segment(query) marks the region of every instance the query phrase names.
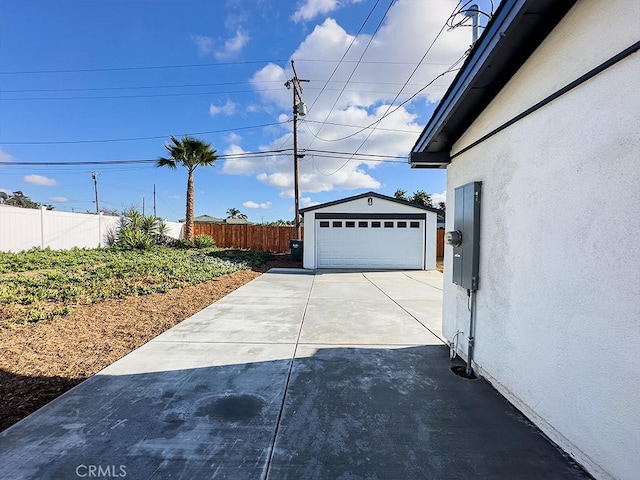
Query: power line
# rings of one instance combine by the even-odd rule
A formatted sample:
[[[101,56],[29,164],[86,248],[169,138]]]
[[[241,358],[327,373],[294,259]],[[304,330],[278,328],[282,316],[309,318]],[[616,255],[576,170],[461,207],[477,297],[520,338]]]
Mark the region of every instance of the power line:
[[[337,140],[331,140],[334,141],[343,140],[354,136],[372,127],[372,129],[367,136],[356,150],[354,153],[354,156],[358,151],[363,146],[373,133],[379,123],[388,116],[392,114],[403,106],[416,96],[423,90],[427,88],[431,84],[427,84],[424,88],[417,92],[413,95],[397,106],[392,110],[387,109],[387,112],[379,119],[372,123],[368,126],[352,134]],[[336,170],[330,174],[327,174],[328,177],[336,173],[346,166],[351,159],[351,158],[346,161]],[[449,71],[441,73],[437,78],[449,72]],[[454,65],[458,63],[461,60],[457,60]],[[461,57],[463,59],[466,54]]]
[[[137,160],[120,160],[98,161],[64,161],[42,162],[7,161],[0,161],[0,165],[19,166],[58,166],[103,165],[117,165],[136,164],[156,162],[158,160],[148,159],[141,159]]]
[[[363,128],[362,125],[358,125],[346,124],[334,122],[328,122],[316,121],[305,119],[305,125],[312,135],[315,135],[306,124],[313,123],[311,124],[318,123],[322,123],[327,125],[356,128]],[[383,131],[403,133],[418,133],[422,130],[419,129],[413,130],[398,129],[388,128],[382,128],[378,127],[377,130]],[[325,140],[318,137],[318,139],[326,141],[331,141],[329,140]]]
[[[372,162],[392,164],[399,164],[406,165],[407,163],[406,159],[399,160],[385,159],[371,159],[353,158],[349,158],[343,163],[339,169],[330,173],[326,173],[320,170],[317,163],[315,160],[316,157],[325,158],[335,158],[335,157],[328,155],[312,154],[311,157],[314,163],[314,167],[317,172],[324,176],[331,176],[341,169],[347,164],[352,161],[365,162]]]
[[[243,93],[256,93],[256,89],[246,89],[242,90],[215,91],[195,92],[154,93],[146,94],[120,95],[102,95],[80,96],[48,96],[26,97],[3,97],[3,101],[63,101],[78,100],[131,99],[154,98],[184,97],[189,96],[221,95]],[[358,88],[350,89],[343,87],[342,89],[332,88],[326,88],[326,86],[322,88],[316,100],[323,91],[340,91],[341,94],[346,91],[350,91],[363,92]],[[370,90],[366,90],[366,93],[372,93],[387,94],[392,93],[387,91]],[[280,88],[259,89],[259,92],[280,91]],[[40,90],[44,92],[65,92],[70,90],[60,89],[62,90]],[[360,84],[375,85],[375,82],[356,82]],[[28,92],[28,90],[22,91],[18,90],[11,93],[19,93]],[[87,91],[101,91],[101,89],[85,89]],[[309,87],[310,90],[317,90],[319,88]],[[119,88],[120,91],[126,88]],[[76,89],[81,92],[83,89]],[[7,93],[6,89],[3,93]]]
[[[3,97],[3,101],[27,101],[50,100],[80,100],[121,99],[157,98],[168,97],[198,96],[205,95],[220,95],[238,93],[253,93],[256,91],[252,89],[247,89],[243,90],[214,91],[200,92],[163,93],[127,95],[105,95],[83,96],[69,96],[55,97],[51,96],[45,97],[23,97],[11,98]],[[274,89],[264,89],[260,91],[276,91],[281,89],[272,88]]]
[[[307,149],[303,149],[303,153],[321,153],[326,154],[349,155],[363,155],[379,157],[384,158],[402,158],[406,159],[406,157],[404,156],[391,155],[368,153],[359,153],[355,154],[351,152],[345,152],[329,150]]]
[[[61,141],[0,141],[0,144],[5,145],[46,145],[69,144],[80,144],[103,143],[117,142],[138,141],[147,140],[166,139],[168,135],[163,135],[159,136],[135,137],[108,139],[106,139],[71,140]],[[184,136],[206,135],[210,134],[221,133],[265,127],[282,125],[290,122],[290,120],[285,121],[248,126],[206,131],[187,133],[182,133],[178,135],[179,137]]]
[[[362,31],[366,25],[366,24],[377,7],[379,0],[377,0],[367,15],[365,19],[361,25],[358,31],[353,37],[350,43],[345,51],[342,56],[340,60],[333,70],[328,79],[324,84],[321,90],[312,104],[309,110],[312,110],[319,98],[325,90],[340,66],[344,61],[346,56]]]
[[[446,27],[447,23],[445,22],[423,55],[418,63],[413,70],[404,84],[390,103],[381,118],[384,118],[390,111],[394,103],[399,97],[408,83],[415,74],[439,38]],[[355,151],[354,155],[360,150],[373,134],[379,124],[377,122],[368,133],[366,137],[362,141]],[[452,65],[456,66],[460,59]],[[398,110],[398,106],[394,111]]]
[[[0,161],[0,165],[31,166],[65,166],[88,165],[119,165],[136,164],[155,163],[158,159],[129,159],[127,160],[114,160],[92,161],[66,161],[44,162],[7,161]],[[218,155],[217,158],[223,160],[228,160],[261,157],[269,157],[275,154],[287,154],[292,149],[281,149],[279,150],[272,150]]]
[[[375,36],[378,32],[381,26],[389,11],[394,3],[394,0],[391,0],[377,26],[375,30],[372,35],[371,35],[367,44],[363,50],[357,62],[344,85],[340,93],[339,93],[329,111],[325,117],[324,121],[328,120],[331,114],[334,110],[346,87],[355,74],[359,65],[361,64],[364,57]],[[325,125],[323,124],[319,127],[318,134]],[[310,145],[315,141],[316,135],[314,135],[314,139],[312,139]]]
[[[267,59],[263,60],[226,62],[194,64],[165,65],[126,67],[108,67],[65,69],[39,70],[7,71],[0,71],[0,75],[6,75],[57,74],[103,72],[120,71],[134,71],[149,70],[172,69],[197,68],[260,64],[266,64],[270,63],[279,64],[287,62],[287,60],[279,59],[271,60]],[[344,60],[342,63],[359,63],[372,64],[395,65],[413,65],[413,62],[375,61],[360,61],[362,62]],[[340,63],[340,60],[320,59],[296,59],[296,61],[303,62],[328,63]],[[442,65],[439,62],[432,65]]]
[[[13,166],[78,166],[97,165],[101,166],[124,165],[155,164],[158,159],[123,159],[119,160],[85,161],[62,161],[40,162],[12,161],[0,161],[0,165]],[[386,161],[392,159],[403,159],[405,157],[380,154],[335,151],[329,150],[306,149],[302,151],[318,156],[330,156],[334,158],[336,156],[367,157],[366,159],[358,158],[363,161]],[[293,155],[293,149],[278,149],[272,150],[227,154],[219,155],[217,159],[228,161],[250,159],[269,158],[275,155]]]
[[[175,84],[155,85],[114,86],[112,87],[87,87],[65,88],[40,88],[18,89],[2,89],[2,94],[11,93],[43,93],[66,92],[101,91],[141,90],[156,89],[188,88],[233,85],[238,85],[238,82],[218,82],[216,83]],[[366,81],[361,80],[352,83],[360,85],[403,85],[400,83],[392,82]],[[281,80],[271,80],[253,81],[252,79],[251,84],[281,84]],[[310,82],[323,83],[343,83],[346,81],[329,79],[325,80],[311,79]],[[419,84],[410,84],[416,86]],[[306,87],[312,89],[314,87]]]
[[[134,90],[151,89],[187,88],[198,87],[220,86],[233,85],[238,85],[238,82],[217,82],[213,83],[180,84],[160,85],[146,85],[124,86],[102,87],[88,87],[66,88],[51,88],[29,89],[18,89],[14,90],[3,89],[2,93],[25,93],[48,92],[67,92],[90,91]],[[280,80],[265,80],[263,81],[254,81],[251,83],[280,83]]]
[[[352,156],[345,161],[339,168],[327,176],[335,174],[347,165],[365,144],[371,136],[380,122],[387,116],[396,111],[403,105],[407,103],[410,99],[415,97],[418,94],[415,94],[411,97],[392,110],[391,109],[395,102],[402,93],[408,83],[414,75],[441,35],[447,25],[446,20],[444,24],[440,29],[422,57],[409,76],[409,77],[405,83],[391,102],[384,113],[379,120],[371,125],[371,129],[356,149]],[[455,62],[448,70],[456,66],[466,54]],[[452,16],[460,5],[459,1],[452,13]],[[436,80],[434,79],[430,84]],[[356,132],[352,136],[357,134]],[[426,88],[428,85],[423,88]]]
[[[466,53],[445,71],[435,77],[423,87],[391,110],[389,110],[377,120],[363,127],[359,127],[357,131],[345,136],[332,139],[322,138],[312,131],[307,127],[312,135],[319,140],[327,142],[336,142],[345,140],[353,137],[377,125],[387,117],[394,113],[429,87],[438,79],[449,73],[459,70],[454,68],[461,60],[465,58],[467,54]],[[305,123],[316,123],[318,122],[313,122],[305,121]]]
[[[169,69],[197,68],[242,65],[258,64],[265,63],[276,63],[281,60],[255,60],[253,61],[245,61],[223,62],[212,63],[192,64],[161,65],[151,66],[121,67],[106,67],[90,68],[68,69],[38,70],[10,71],[0,71],[0,75],[13,75],[36,74],[81,73],[98,72],[129,71]]]
[[[394,110],[390,111],[393,104],[404,90],[413,76],[420,66],[426,64],[424,60],[447,25],[447,20],[427,49],[425,53],[412,72],[407,80],[403,85],[387,108],[385,113],[381,118],[365,127],[349,135],[335,139],[326,139],[319,136],[320,132],[324,126],[324,122],[315,134],[307,125],[307,128],[314,138],[310,144],[312,144],[317,139],[330,142],[346,140],[370,128],[375,129],[378,124],[387,116],[396,111],[419,93],[435,82],[436,79],[451,71],[451,66],[442,74],[438,76],[404,102]],[[331,108],[325,119],[326,122],[338,101],[338,97]],[[460,0],[453,9],[452,16],[456,11],[462,2]],[[385,13],[386,16],[393,3],[392,1]],[[365,52],[378,29],[377,28],[365,50]],[[373,132],[372,130],[362,144],[366,142]],[[351,75],[347,81],[347,84],[351,78]],[[381,27],[379,23],[378,28]]]

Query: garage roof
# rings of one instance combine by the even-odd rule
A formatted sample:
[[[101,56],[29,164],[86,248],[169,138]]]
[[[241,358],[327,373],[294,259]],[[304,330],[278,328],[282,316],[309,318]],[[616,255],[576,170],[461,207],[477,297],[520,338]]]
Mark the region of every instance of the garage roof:
[[[303,214],[307,212],[327,207],[341,204],[364,198],[371,197],[381,199],[416,208],[427,211],[430,211],[438,214],[442,214],[442,210],[430,207],[427,207],[404,200],[384,195],[372,191],[365,193],[329,202],[300,209],[300,213]]]
[[[412,168],[444,168],[451,162],[450,152],[453,145],[559,22],[574,4],[577,0],[503,0],[493,17],[487,25],[483,34],[475,44],[468,58],[435,110],[431,118],[412,149],[409,160]]]

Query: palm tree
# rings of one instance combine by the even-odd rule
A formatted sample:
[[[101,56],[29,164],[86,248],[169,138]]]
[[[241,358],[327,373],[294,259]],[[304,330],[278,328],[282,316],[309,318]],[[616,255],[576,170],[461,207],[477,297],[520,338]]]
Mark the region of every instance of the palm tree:
[[[247,219],[247,215],[243,214],[239,209],[233,208],[229,208],[226,213],[228,217],[226,218],[230,218]]]
[[[188,169],[188,177],[186,198],[185,239],[189,241],[193,241],[194,233],[194,184],[193,173],[198,166],[210,166],[214,164],[217,159],[216,150],[212,149],[211,145],[201,140],[186,136],[179,140],[172,135],[170,136],[171,142],[166,142],[165,147],[170,154],[170,158],[160,157],[157,162],[157,167],[168,167],[175,170],[179,164]]]

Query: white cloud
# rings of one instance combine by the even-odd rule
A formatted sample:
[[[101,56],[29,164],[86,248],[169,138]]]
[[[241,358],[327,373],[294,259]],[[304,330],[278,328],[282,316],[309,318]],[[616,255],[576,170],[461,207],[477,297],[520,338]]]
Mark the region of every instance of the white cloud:
[[[431,194],[432,202],[435,207],[437,207],[440,202],[445,202],[446,204],[446,191],[444,191],[440,193],[435,193]]]
[[[64,203],[68,202],[68,198],[61,196],[53,196],[55,197],[50,197],[49,200],[50,201],[54,203]]]
[[[234,36],[226,40],[222,48],[214,52],[214,56],[219,60],[222,60],[234,57],[240,54],[242,50],[247,44],[251,38],[240,27],[236,31]]]
[[[214,39],[210,37],[204,36],[195,35],[191,35],[191,39],[195,44],[197,48],[200,55],[208,55],[213,52],[214,44]]]
[[[225,115],[230,116],[236,113],[237,108],[237,104],[228,99],[227,99],[226,103],[221,106],[216,106],[210,103],[209,113],[211,117],[221,114]]]
[[[57,184],[57,181],[54,179],[39,175],[35,174],[30,174],[32,175],[27,175],[23,177],[23,181],[27,183],[36,185],[45,186],[53,186]]]
[[[312,201],[311,197],[303,197],[299,199],[302,206],[307,207],[318,205],[320,204],[320,202],[314,201]]]
[[[179,195],[169,195],[168,198],[172,200],[180,200],[182,197]]]
[[[229,30],[234,30],[246,23],[249,19],[249,16],[247,12],[234,12],[228,14],[225,18],[225,27]],[[242,2],[238,2],[234,5],[227,5],[227,7],[238,8],[242,6]]]
[[[238,56],[250,40],[250,36],[239,26],[234,32],[233,36],[224,41],[220,40],[217,41],[212,37],[200,35],[191,35],[191,41],[195,44],[199,54],[205,56],[213,55],[217,60],[224,60]]]
[[[12,162],[16,159],[12,155],[6,152],[1,148],[0,149],[0,161],[5,162]]]
[[[307,21],[312,19],[317,16],[326,14],[348,4],[354,3],[358,3],[363,0],[304,0],[303,4],[299,6],[298,10],[295,11],[291,18],[294,22]]]
[[[256,168],[256,159],[248,158],[243,158],[241,155],[246,152],[238,145],[232,144],[222,153],[229,158],[224,159],[224,162],[221,173],[235,175],[246,175],[254,173],[254,169]]]
[[[291,94],[286,88],[274,89],[272,85],[283,85],[288,78],[284,69],[277,64],[269,63],[253,75],[250,80],[254,88],[267,103],[275,103],[277,107],[291,109]]]
[[[249,201],[244,202],[242,205],[247,208],[256,209],[268,209],[272,205],[269,201],[262,203],[257,203],[249,200]]]
[[[0,149],[0,162],[11,162],[15,161],[15,157],[14,157],[10,154],[6,152],[1,148]],[[2,168],[5,166],[0,164],[0,168]]]
[[[243,137],[235,132],[232,132],[225,136],[225,140],[230,144],[236,144],[242,141]]]
[[[293,187],[293,176],[288,175],[284,173],[274,173],[270,174],[264,173],[260,173],[256,178],[267,185],[273,186],[284,189],[288,189]]]
[[[444,30],[423,63],[413,74],[414,69],[455,7],[455,1],[421,2],[410,0],[397,0],[390,10],[383,25],[364,55],[362,62],[358,62],[371,38],[367,35],[352,36],[336,20],[328,18],[314,28],[291,55],[296,61],[296,69],[301,78],[327,79],[333,74],[331,83],[327,84],[317,81],[303,84],[303,95],[309,113],[299,121],[299,149],[344,152],[348,155],[327,156],[307,151],[300,163],[300,189],[302,193],[314,193],[334,190],[375,189],[380,187],[382,178],[377,178],[381,163],[362,160],[357,156],[350,160],[348,154],[353,152],[406,157],[422,129],[429,113],[425,106],[440,98],[455,74],[437,77],[464,54],[470,43],[469,29]],[[293,171],[291,154],[261,159],[244,159],[226,163],[225,173],[256,175],[258,180],[279,190],[279,195],[284,198],[293,197]],[[281,122],[290,119],[291,91],[283,87],[276,90],[272,85],[283,85],[291,74],[276,64],[267,64],[252,75],[250,82],[262,101],[262,111],[269,112]],[[264,150],[292,148],[292,123],[285,123],[271,142],[260,147]],[[303,8],[309,15],[335,4],[331,2],[307,2],[298,11],[303,19]],[[436,78],[435,83],[398,108],[400,104]],[[352,44],[345,61],[336,69],[335,59],[340,59]],[[410,168],[402,160],[400,165],[387,168]],[[366,128],[378,121],[375,129]],[[309,63],[303,59],[315,59]]]

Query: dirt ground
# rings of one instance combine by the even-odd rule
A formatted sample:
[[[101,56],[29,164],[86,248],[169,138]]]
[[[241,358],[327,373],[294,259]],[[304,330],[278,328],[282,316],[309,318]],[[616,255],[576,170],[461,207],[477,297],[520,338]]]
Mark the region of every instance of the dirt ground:
[[[260,269],[240,271],[203,284],[172,290],[163,294],[156,294],[102,302],[97,304],[76,307],[71,315],[46,322],[42,322],[0,329],[0,343],[2,350],[0,361],[0,431],[9,427],[63,393],[148,341],[273,267],[301,268],[300,262],[291,262],[288,255],[277,255]]]

